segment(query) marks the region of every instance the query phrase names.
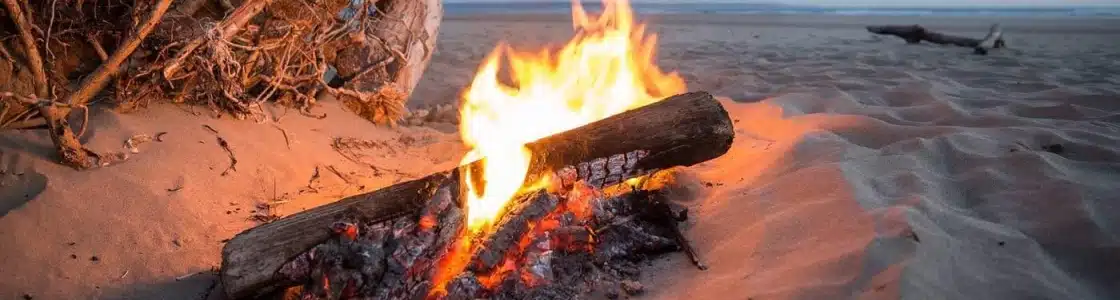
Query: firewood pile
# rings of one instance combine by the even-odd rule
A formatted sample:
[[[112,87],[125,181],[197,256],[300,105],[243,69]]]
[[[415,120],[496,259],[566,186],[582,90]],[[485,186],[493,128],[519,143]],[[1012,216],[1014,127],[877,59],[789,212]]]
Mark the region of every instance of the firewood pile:
[[[681,238],[677,224],[687,217],[686,210],[672,208],[663,191],[642,188],[644,181],[612,195],[578,180],[570,185],[527,193],[519,197],[489,232],[475,236],[460,236],[464,221],[462,210],[454,204],[453,185],[439,187],[418,217],[410,215],[374,222],[350,215],[331,226],[333,234],[327,241],[298,256],[280,269],[279,273],[285,280],[298,285],[285,291],[302,299],[408,299],[431,298],[460,299],[579,299],[593,294],[614,297],[641,293],[643,289],[638,280],[642,263],[661,254],[686,249],[687,242]]]
[[[289,106],[306,115],[319,116],[312,110],[322,93],[341,99],[348,109],[375,123],[394,125],[407,114],[404,104],[431,56],[441,14],[439,0],[145,0],[130,1],[100,0],[2,0],[6,19],[0,19],[0,79],[0,129],[48,129],[64,163],[81,170],[97,165],[99,154],[83,147],[78,141],[88,124],[81,123],[77,131],[68,124],[71,114],[87,115],[89,104],[104,103],[123,111],[138,109],[158,100],[209,107],[215,116],[230,115],[237,118],[263,121],[267,118],[260,105],[267,101]]]
[[[424,298],[472,299],[482,297],[501,299],[566,299],[598,293],[618,295],[640,291],[638,263],[664,252],[683,250],[701,270],[706,268],[677,226],[688,214],[668,202],[658,183],[665,183],[664,170],[702,163],[727,153],[734,138],[733,124],[721,104],[706,92],[695,92],[678,95],[526,144],[532,156],[523,190],[482,228],[467,226],[468,193],[477,192],[466,188],[483,171],[479,161],[317,207],[241,232],[226,243],[222,252],[221,280],[226,295],[232,298],[253,298],[287,291],[305,299],[411,299]]]

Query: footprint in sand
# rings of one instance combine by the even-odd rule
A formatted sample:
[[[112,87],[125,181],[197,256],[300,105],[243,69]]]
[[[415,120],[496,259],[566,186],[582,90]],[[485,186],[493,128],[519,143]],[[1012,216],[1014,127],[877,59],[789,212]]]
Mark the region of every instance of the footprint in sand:
[[[19,208],[24,204],[35,198],[45,190],[49,179],[42,173],[36,172],[31,163],[26,157],[18,154],[6,153],[0,152],[0,217],[6,216],[9,212]]]

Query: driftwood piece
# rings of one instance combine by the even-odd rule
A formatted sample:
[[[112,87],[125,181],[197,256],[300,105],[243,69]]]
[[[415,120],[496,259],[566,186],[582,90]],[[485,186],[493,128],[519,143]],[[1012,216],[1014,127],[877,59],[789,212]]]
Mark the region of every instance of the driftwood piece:
[[[420,79],[434,51],[440,23],[442,19],[442,7],[439,0],[394,0],[377,2],[372,8],[378,11],[374,19],[353,10],[344,11],[360,21],[358,26],[368,26],[378,30],[357,38],[336,40],[328,47],[337,49],[337,53],[327,54],[328,60],[336,68],[338,79],[345,89],[327,89],[346,104],[348,109],[376,123],[395,125],[406,113],[405,103]],[[360,41],[358,47],[354,46],[355,41]],[[364,22],[369,18],[369,23]]]
[[[732,122],[723,106],[707,92],[695,92],[675,96],[577,128],[541,139],[527,145],[533,154],[530,174],[576,169],[568,173],[589,182],[594,180],[606,184],[608,179],[619,181],[660,169],[697,164],[719,156],[729,150],[734,136]],[[234,298],[244,298],[275,289],[277,284],[277,270],[290,259],[324,241],[330,234],[324,229],[348,212],[357,214],[368,220],[388,219],[405,214],[410,214],[424,206],[432,189],[447,180],[458,180],[457,172],[452,170],[387,187],[370,193],[358,195],[292,215],[245,231],[232,238],[223,248],[221,278],[227,295]],[[458,169],[472,169],[478,162]]]
[[[383,7],[383,16],[368,25],[379,29],[374,41],[375,47],[343,47],[337,57],[338,75],[347,80],[347,84],[358,91],[373,91],[390,84],[400,89],[406,94],[410,94],[418,82],[435,49],[435,44],[442,15],[442,9],[439,1],[430,0],[416,1],[398,1],[377,4]]]
[[[987,54],[988,49],[998,48],[1002,48],[1006,45],[1002,38],[1002,30],[1000,24],[993,24],[988,35],[981,39],[956,36],[931,31],[919,25],[898,25],[876,26],[868,26],[867,30],[872,33],[884,35],[892,35],[900,37],[910,44],[916,44],[924,41],[937,44],[946,45],[953,45],[963,47],[973,48],[975,54]]]

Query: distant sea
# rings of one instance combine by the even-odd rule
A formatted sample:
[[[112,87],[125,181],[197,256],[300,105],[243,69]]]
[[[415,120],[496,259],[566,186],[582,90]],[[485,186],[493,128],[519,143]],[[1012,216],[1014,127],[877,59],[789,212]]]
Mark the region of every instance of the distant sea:
[[[800,6],[764,4],[714,3],[632,3],[633,8],[640,14],[677,14],[681,13],[710,14],[810,14],[849,15],[922,16],[1014,16],[1067,17],[1120,17],[1120,7],[1106,8],[1067,7],[1059,8],[985,8],[981,7],[961,8],[850,8]],[[571,8],[570,1],[529,3],[519,2],[496,2],[474,3],[448,2],[443,5],[447,14],[553,13],[568,14]],[[590,11],[600,10],[600,1],[584,1],[585,8]]]

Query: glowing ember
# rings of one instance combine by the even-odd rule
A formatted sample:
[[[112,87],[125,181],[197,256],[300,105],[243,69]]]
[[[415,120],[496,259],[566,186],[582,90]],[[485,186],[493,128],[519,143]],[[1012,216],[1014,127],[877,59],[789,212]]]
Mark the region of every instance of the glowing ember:
[[[473,149],[461,162],[465,164],[486,157],[494,158],[483,161],[482,180],[467,178],[468,189],[473,192],[467,194],[468,227],[473,234],[479,232],[496,219],[509,200],[522,188],[531,157],[524,145],[528,142],[605,118],[635,108],[640,107],[686,90],[683,80],[674,73],[664,74],[653,62],[657,36],[644,34],[644,25],[635,23],[628,0],[605,1],[602,15],[590,18],[577,0],[573,4],[573,23],[578,32],[560,51],[518,52],[501,43],[485,60],[465,94],[461,112],[461,134],[465,143]],[[511,67],[509,71],[515,86],[507,86],[499,81],[499,70],[503,59],[507,59]],[[473,182],[482,182],[481,186],[474,186]]]

